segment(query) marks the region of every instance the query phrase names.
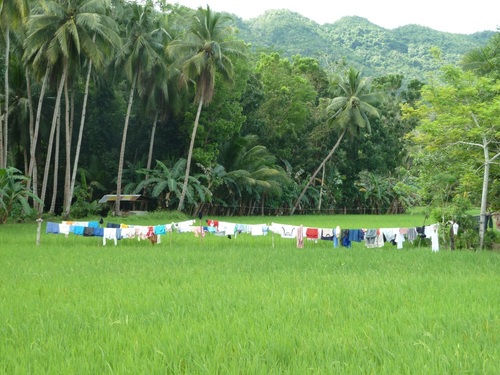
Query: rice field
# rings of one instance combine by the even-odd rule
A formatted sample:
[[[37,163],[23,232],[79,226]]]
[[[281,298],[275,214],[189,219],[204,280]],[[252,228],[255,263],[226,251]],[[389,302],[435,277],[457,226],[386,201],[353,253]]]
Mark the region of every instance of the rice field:
[[[184,232],[163,236],[161,242],[153,246],[149,241],[121,240],[117,245],[102,245],[101,238],[42,234],[40,245],[36,246],[36,224],[8,224],[0,226],[0,373],[9,374],[498,374],[500,366],[500,253],[489,251],[450,251],[444,249],[437,253],[424,246],[409,246],[400,251],[388,244],[383,248],[368,249],[358,242],[351,248],[334,248],[329,241],[306,241],[304,248],[298,249],[294,240],[274,236],[256,237],[243,234],[231,239],[209,235],[202,238]],[[422,217],[376,217],[387,226],[422,225]],[[370,227],[373,217],[335,217],[333,221],[345,227]],[[282,217],[277,222],[318,226],[333,217]],[[161,217],[135,218],[126,220],[153,226]],[[260,223],[259,218],[237,218],[239,222]]]

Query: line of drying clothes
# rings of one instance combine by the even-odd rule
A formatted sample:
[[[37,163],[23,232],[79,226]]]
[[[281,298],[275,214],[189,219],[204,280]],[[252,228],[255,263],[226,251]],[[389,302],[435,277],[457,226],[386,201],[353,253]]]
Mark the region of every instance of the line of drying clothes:
[[[283,238],[296,239],[298,248],[303,247],[303,240],[321,240],[332,241],[334,247],[351,247],[353,242],[364,242],[367,248],[383,247],[388,242],[394,245],[401,250],[405,241],[414,241],[418,239],[429,238],[431,241],[433,251],[439,251],[438,231],[439,225],[435,224],[425,226],[404,228],[383,228],[361,229],[342,229],[338,226],[331,228],[308,227],[293,225],[276,223],[266,224],[239,224],[214,220],[206,220],[208,227],[203,227],[203,231],[202,236],[206,232],[214,233],[221,236],[228,235],[236,235],[242,233],[248,233],[252,235],[266,235],[270,232]],[[191,229],[197,236],[200,232],[199,227]],[[458,229],[458,224],[455,223],[453,227],[455,235]]]
[[[55,234],[63,234],[67,236],[71,234],[89,237],[102,237],[103,245],[106,245],[107,240],[112,240],[116,246],[118,240],[125,239],[130,239],[145,240],[154,237],[157,243],[161,243],[161,235],[165,235],[172,230],[177,230],[181,231],[185,228],[191,227],[195,220],[186,220],[188,221],[150,226],[142,225],[133,225],[113,223],[107,223],[106,227],[100,227],[99,222],[95,221],[64,221],[60,223],[51,222],[47,222],[46,233]]]
[[[394,245],[401,250],[405,241],[412,241],[422,238],[430,238],[433,252],[439,250],[438,230],[439,224],[434,224],[420,227],[398,228],[381,228],[359,229],[342,229],[338,226],[332,229],[328,228],[316,228],[272,223],[270,230],[284,238],[297,238],[297,247],[303,247],[303,239],[314,240],[320,239],[333,241],[333,247],[351,247],[352,242],[364,242],[365,246],[369,248],[383,247],[388,242]]]
[[[352,242],[364,242],[365,246],[369,248],[383,247],[388,241],[402,250],[404,241],[413,241],[420,238],[430,238],[433,251],[439,251],[438,230],[438,224],[418,227],[400,228],[342,229],[338,226],[333,228],[318,228],[276,223],[266,224],[244,224],[208,219],[205,225],[196,225],[196,220],[188,220],[180,222],[150,226],[107,223],[106,227],[100,227],[98,221],[64,221],[60,223],[47,222],[46,233],[70,235],[69,234],[103,237],[103,245],[106,245],[106,240],[113,240],[116,246],[118,239],[135,239],[142,240],[157,236],[157,242],[161,242],[161,236],[174,231],[180,233],[192,233],[196,236],[203,236],[208,233],[218,236],[236,237],[240,234],[249,234],[253,236],[266,236],[270,232],[283,238],[296,239],[298,248],[303,247],[303,239],[316,241],[318,240],[331,241],[334,247],[351,247]],[[455,225],[454,231],[458,231],[458,225]]]

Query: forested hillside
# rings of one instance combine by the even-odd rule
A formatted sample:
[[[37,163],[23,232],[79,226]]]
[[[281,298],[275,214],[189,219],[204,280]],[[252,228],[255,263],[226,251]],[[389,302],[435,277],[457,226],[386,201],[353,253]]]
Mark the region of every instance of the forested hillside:
[[[376,25],[363,18],[354,16],[342,18],[334,23],[321,25],[297,13],[286,10],[272,10],[259,17],[245,21],[233,15],[240,32],[240,37],[251,44],[254,50],[277,51],[283,56],[292,56],[298,54],[318,59],[325,68],[334,70],[340,64],[350,65],[362,70],[365,75],[379,76],[391,74],[400,74],[409,79],[425,80],[427,72],[436,70],[445,63],[458,64],[465,53],[479,46],[484,46],[494,33],[489,31],[468,35],[447,33],[416,25],[409,25],[390,30]],[[437,48],[442,52],[439,60],[431,51]]]

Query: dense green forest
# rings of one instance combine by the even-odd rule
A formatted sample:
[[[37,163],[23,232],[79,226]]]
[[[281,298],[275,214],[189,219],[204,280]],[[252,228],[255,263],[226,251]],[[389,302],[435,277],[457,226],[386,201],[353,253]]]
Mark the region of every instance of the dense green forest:
[[[408,25],[391,30],[380,27],[361,17],[344,17],[334,23],[321,25],[296,13],[286,10],[271,10],[259,17],[246,21],[232,15],[239,30],[239,37],[250,43],[255,51],[274,51],[285,57],[292,57],[297,54],[317,59],[325,70],[336,70],[344,64],[352,66],[370,76],[403,75],[405,79],[418,79],[424,81],[428,75],[445,64],[455,64],[470,50],[485,45],[494,33],[490,31],[479,32],[471,35],[447,33],[416,25]],[[436,59],[433,50],[441,50],[441,59]]]
[[[484,32],[471,35],[446,34],[413,24],[389,31],[358,17],[346,17],[333,24],[319,25],[290,11],[272,11],[248,21],[207,8],[191,9],[167,3],[75,0],[3,1],[1,7],[1,77],[2,83],[0,141],[0,218],[32,216],[26,202],[40,215],[45,212],[75,218],[106,212],[97,201],[105,194],[116,194],[115,215],[130,207],[120,200],[126,194],[140,194],[148,199],[148,209],[180,210],[188,214],[247,215],[269,215],[311,213],[399,213],[420,205],[454,214],[481,204],[484,189],[483,156],[466,152],[467,146],[485,140],[477,135],[453,141],[462,146],[462,152],[446,153],[445,137],[440,138],[440,144],[422,136],[428,116],[440,121],[439,110],[448,115],[441,101],[431,116],[422,110],[422,91],[447,84],[456,88],[471,78],[452,71],[449,66],[488,80],[478,92],[490,93],[477,107],[489,102],[491,112],[476,114],[491,126],[487,132],[492,160],[488,170],[488,203],[500,194],[495,148],[498,143],[495,106],[498,99],[498,33]],[[443,173],[428,173],[437,165]],[[468,126],[479,117],[469,117]]]

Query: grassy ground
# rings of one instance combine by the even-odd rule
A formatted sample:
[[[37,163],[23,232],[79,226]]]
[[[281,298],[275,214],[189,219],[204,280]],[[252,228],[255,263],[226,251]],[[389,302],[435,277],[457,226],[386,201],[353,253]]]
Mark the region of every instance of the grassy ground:
[[[35,245],[36,223],[0,225],[0,373],[11,374],[41,373],[60,374],[136,374],[140,373],[233,374],[321,373],[364,374],[497,374],[500,367],[500,254],[495,252],[443,251],[432,253],[429,248],[416,246],[398,250],[390,245],[380,249],[368,249],[356,242],[351,249],[335,248],[328,241],[306,242],[304,249],[297,249],[293,240],[245,235],[230,240],[208,235],[203,240],[187,233],[163,237],[161,243],[153,246],[147,241],[123,240],[117,245],[105,246],[96,238],[42,234],[40,246]],[[325,221],[346,228],[422,225],[423,217],[336,217],[282,217],[264,221],[326,227]],[[123,219],[129,223],[151,225],[169,222],[171,218],[151,217]],[[260,218],[236,218],[227,221],[261,223]]]

